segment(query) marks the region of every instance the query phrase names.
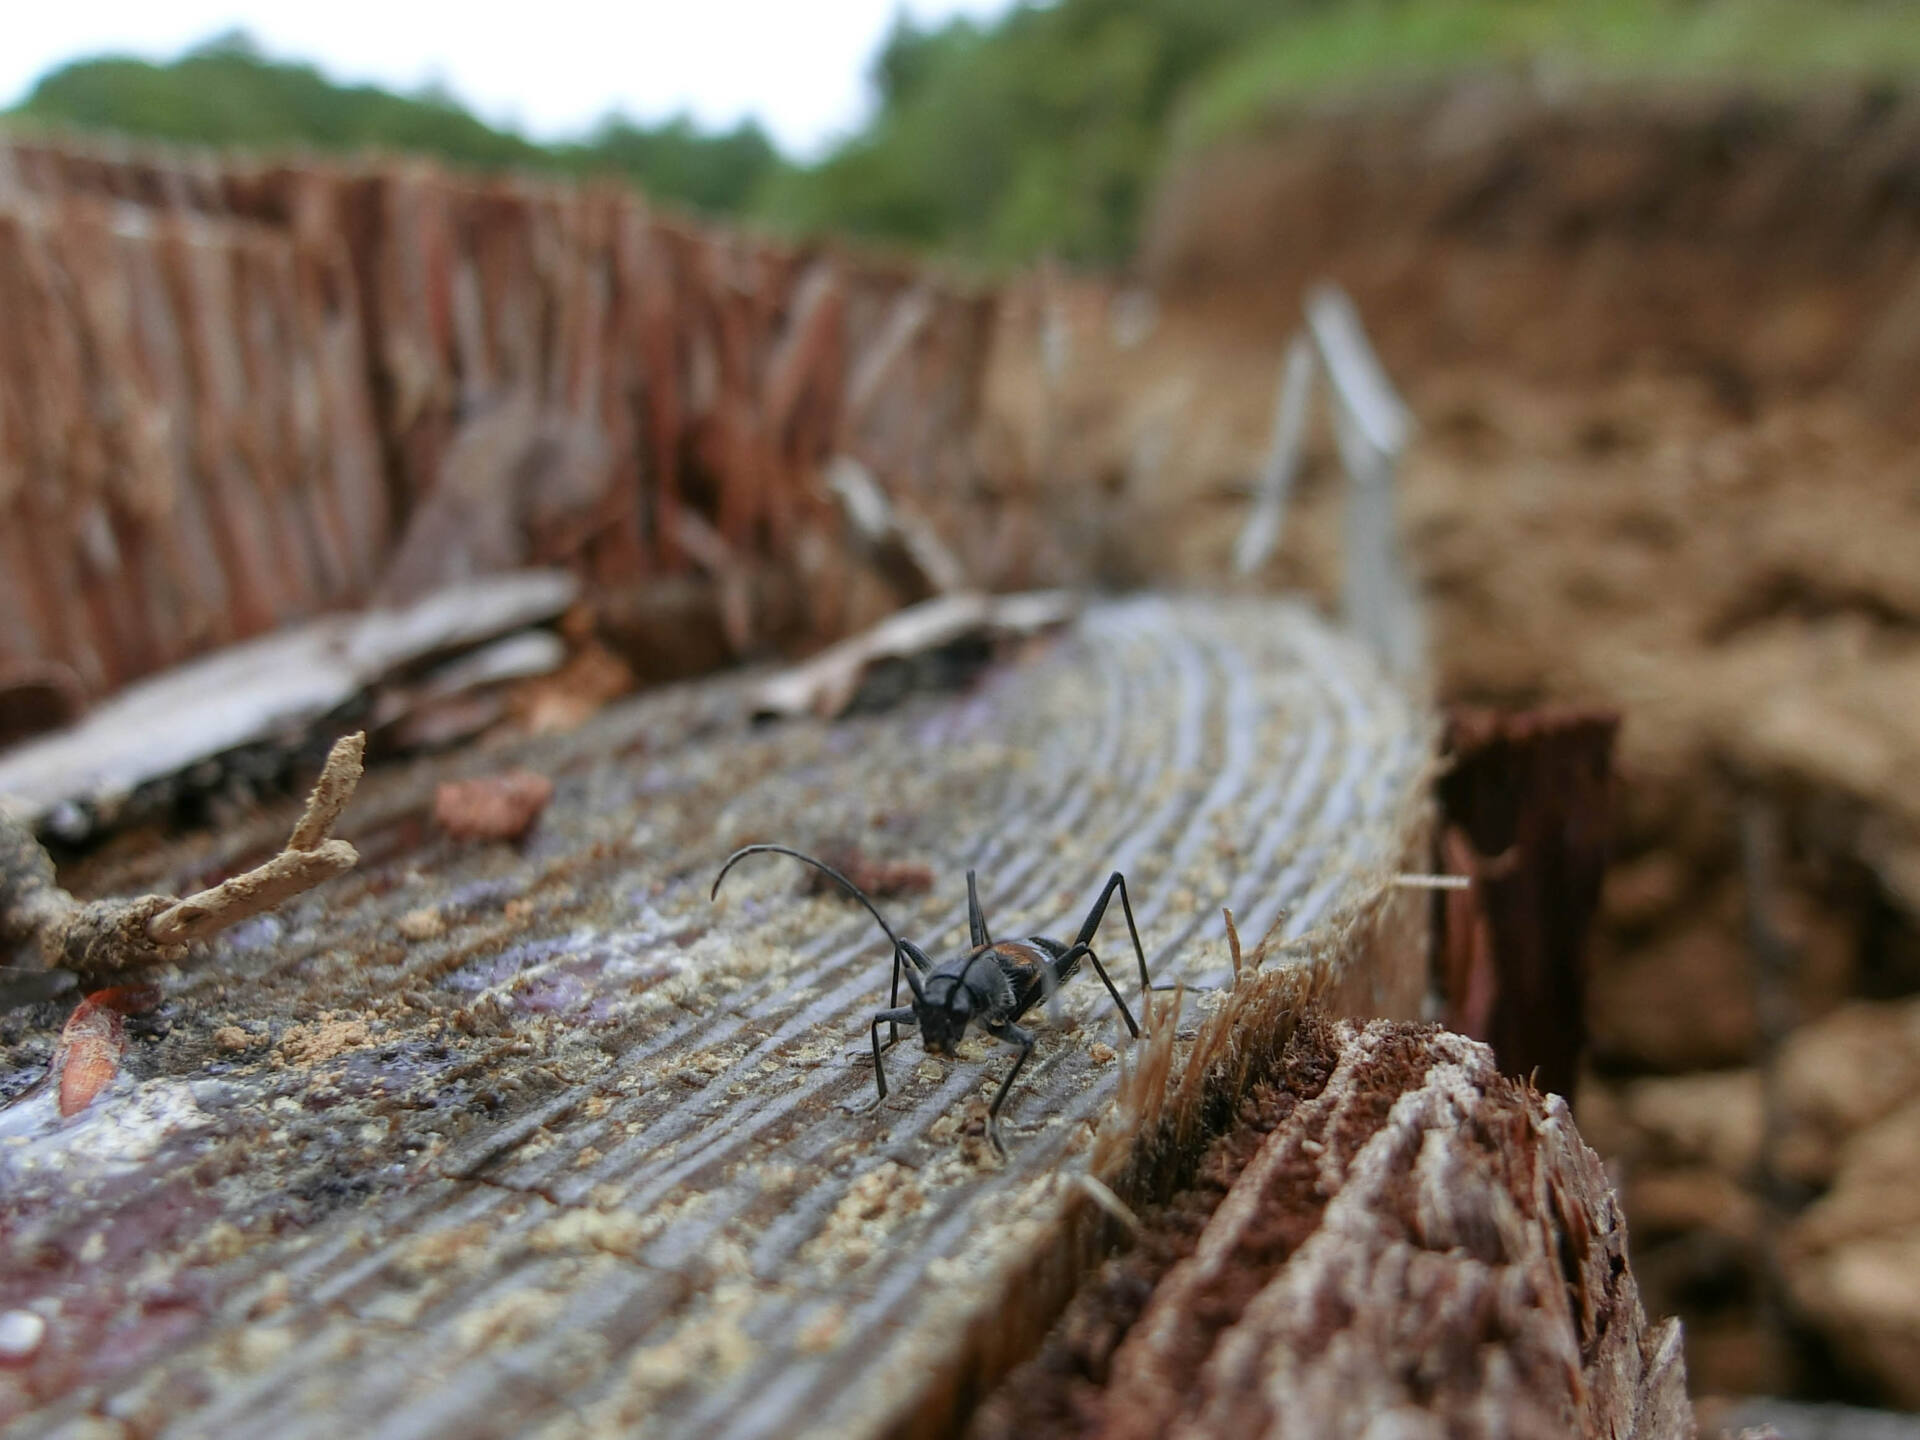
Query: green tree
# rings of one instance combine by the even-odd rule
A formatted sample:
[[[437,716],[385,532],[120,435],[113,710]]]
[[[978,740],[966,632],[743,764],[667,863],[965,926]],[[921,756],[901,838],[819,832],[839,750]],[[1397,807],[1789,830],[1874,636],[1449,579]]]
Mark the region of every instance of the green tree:
[[[438,84],[406,97],[370,85],[339,85],[310,65],[269,59],[245,31],[230,31],[205,42],[167,65],[116,56],[87,59],[61,67],[42,78],[12,115],[19,120],[52,127],[109,132],[181,143],[260,150],[296,147],[336,152],[401,151],[432,155],[460,167],[616,175],[628,179],[655,197],[718,213],[735,213],[782,162],[761,128],[749,122],[719,134],[705,134],[684,116],[652,129],[614,115],[583,143],[547,147],[484,123]]]

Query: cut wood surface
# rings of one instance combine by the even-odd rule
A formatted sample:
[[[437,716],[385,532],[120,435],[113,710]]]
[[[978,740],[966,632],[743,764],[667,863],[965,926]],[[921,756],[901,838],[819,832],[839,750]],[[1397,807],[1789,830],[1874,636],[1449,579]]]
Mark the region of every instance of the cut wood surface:
[[[0,1408],[21,1435],[465,1436],[950,1434],[993,1383],[1028,1355],[1118,1226],[1076,1177],[1091,1171],[1133,1204],[1171,1181],[1234,1096],[1276,1062],[1291,1018],[1312,995],[1353,1011],[1410,1014],[1424,989],[1426,895],[1390,882],[1425,851],[1434,721],[1363,653],[1297,606],[1149,600],[1096,606],[1038,654],[961,694],[920,695],[881,715],[752,726],[752,676],[675,689],[610,710],[573,735],[372,773],[337,828],[363,857],[356,871],[210,942],[171,979],[160,1011],[130,1022],[120,1070],[79,1117],[62,1123],[52,1091],[20,1089],[50,1059],[68,1003],[5,1016],[10,1106],[0,1113],[0,1312],[43,1317],[30,1357],[0,1368]],[[964,936],[964,871],[976,867],[994,934],[1070,933],[1110,871],[1125,870],[1156,978],[1190,985],[1178,1025],[1168,995],[1134,1044],[1086,974],[1029,1017],[1040,1043],[1008,1102],[1004,1166],[982,1136],[985,1105],[1013,1052],[977,1034],[953,1061],[931,1060],[910,1033],[888,1057],[893,1094],[875,1111],[865,1021],[886,999],[887,951],[870,919],[778,857],[755,857],[710,905],[706,890],[728,850],[759,839],[845,847],[931,870],[932,890],[882,901],[897,928],[944,953]],[[293,817],[274,812],[243,829],[158,847],[120,846],[65,878],[81,893],[193,890],[277,849]],[[519,767],[549,776],[554,798],[519,846],[440,838],[427,820],[437,783]],[[1133,1002],[1123,922],[1112,913],[1100,950]],[[1221,908],[1231,906],[1248,953],[1234,986]]]

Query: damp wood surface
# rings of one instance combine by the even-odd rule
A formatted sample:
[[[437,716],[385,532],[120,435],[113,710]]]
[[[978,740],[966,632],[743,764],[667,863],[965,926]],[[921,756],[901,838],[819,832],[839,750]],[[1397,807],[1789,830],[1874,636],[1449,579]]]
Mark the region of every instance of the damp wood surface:
[[[62,1124],[43,1076],[70,1000],[7,1014],[0,1122],[0,1310],[45,1314],[46,1334],[29,1361],[0,1369],[0,1409],[20,1435],[869,1435],[947,1432],[1020,1356],[1009,1337],[1040,1336],[1108,1231],[1074,1176],[1092,1170],[1127,1195],[1150,1190],[1243,1059],[1311,992],[1358,1011],[1407,1011],[1424,985],[1424,898],[1388,883],[1425,844],[1435,722],[1364,654],[1297,605],[1153,598],[1092,606],[1070,630],[966,688],[838,722],[750,723],[753,676],[707,681],[618,706],[571,735],[374,771],[337,829],[363,856],[351,874],[220,936],[168,978],[159,1012],[130,1022],[121,1069],[77,1120]],[[964,939],[965,869],[976,868],[995,935],[1070,934],[1111,870],[1126,871],[1155,978],[1195,987],[1149,1041],[1131,1045],[1090,975],[1067,986],[1007,1104],[1004,1165],[984,1141],[985,1105],[1014,1052],[976,1034],[953,1061],[931,1061],[910,1033],[887,1058],[893,1093],[874,1111],[865,1020],[886,1001],[887,951],[868,917],[772,856],[741,866],[712,905],[706,887],[732,847],[765,839],[926,865],[933,887],[882,901],[897,928],[944,953]],[[247,826],[169,843],[116,841],[63,877],[81,893],[185,892],[247,867],[282,844],[291,815],[274,811]],[[552,779],[553,801],[519,846],[440,839],[428,818],[438,782],[521,767]],[[1131,1001],[1136,988],[1117,911],[1100,950]],[[1208,1084],[1183,1083],[1182,1060],[1197,1043],[1222,1062]],[[1221,907],[1233,908],[1249,964],[1235,987]]]

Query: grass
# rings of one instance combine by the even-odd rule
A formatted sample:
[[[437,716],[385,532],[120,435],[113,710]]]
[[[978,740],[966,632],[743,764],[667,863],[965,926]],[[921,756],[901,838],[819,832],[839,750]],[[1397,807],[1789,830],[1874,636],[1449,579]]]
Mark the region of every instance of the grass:
[[[1479,66],[1548,66],[1592,77],[1655,80],[1737,79],[1798,85],[1839,75],[1901,79],[1920,75],[1920,5],[1907,0],[1350,0],[1294,11],[1194,84],[1173,126],[1172,148],[1187,151],[1255,127],[1287,103],[1339,91],[1418,82]]]

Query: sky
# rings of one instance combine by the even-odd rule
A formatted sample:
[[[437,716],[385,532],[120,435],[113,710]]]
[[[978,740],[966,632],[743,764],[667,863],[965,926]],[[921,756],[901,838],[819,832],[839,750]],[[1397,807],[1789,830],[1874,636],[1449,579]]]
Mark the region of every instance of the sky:
[[[101,52],[166,60],[207,37],[243,27],[271,57],[310,60],[337,80],[414,90],[429,83],[442,84],[484,119],[548,140],[581,134],[613,108],[650,123],[687,111],[706,128],[723,128],[755,115],[787,154],[810,160],[859,124],[869,101],[865,68],[900,10],[922,24],[962,13],[983,19],[1006,10],[1010,0],[551,0],[492,6],[465,0],[93,0],[0,0],[0,109],[16,104],[48,68]]]

